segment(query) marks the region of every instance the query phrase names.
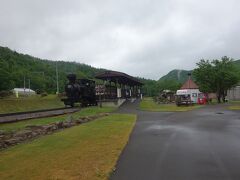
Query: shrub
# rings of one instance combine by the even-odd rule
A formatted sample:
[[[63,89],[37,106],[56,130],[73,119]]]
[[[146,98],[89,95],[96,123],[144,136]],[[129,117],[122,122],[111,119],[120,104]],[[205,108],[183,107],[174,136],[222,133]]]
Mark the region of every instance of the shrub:
[[[13,92],[11,91],[2,90],[1,92],[0,90],[0,97],[7,97],[13,95]]]
[[[47,92],[42,92],[41,95],[41,97],[44,97],[48,95]]]
[[[60,98],[67,96],[66,95],[66,93],[64,91],[63,93],[59,93],[57,96]]]

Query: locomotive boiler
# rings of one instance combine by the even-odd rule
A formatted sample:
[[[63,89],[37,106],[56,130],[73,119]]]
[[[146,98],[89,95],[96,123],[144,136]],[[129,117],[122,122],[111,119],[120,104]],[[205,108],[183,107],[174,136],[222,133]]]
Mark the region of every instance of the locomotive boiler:
[[[69,81],[65,86],[65,91],[66,97],[62,99],[62,100],[66,106],[69,106],[74,107],[75,102],[76,103],[80,103],[82,107],[97,105],[95,89],[95,81],[87,79],[76,79],[76,75],[74,74],[69,74],[67,77],[68,81]]]

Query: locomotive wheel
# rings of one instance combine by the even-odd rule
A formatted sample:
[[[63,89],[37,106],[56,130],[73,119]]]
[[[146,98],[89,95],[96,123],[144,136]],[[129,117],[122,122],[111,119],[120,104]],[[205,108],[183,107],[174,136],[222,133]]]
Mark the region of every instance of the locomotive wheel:
[[[84,100],[86,101],[82,101],[81,106],[83,107],[87,107],[88,105],[88,101]]]
[[[74,103],[72,101],[70,104],[71,107],[74,107]]]
[[[81,107],[85,107],[85,103],[83,101],[81,104]]]

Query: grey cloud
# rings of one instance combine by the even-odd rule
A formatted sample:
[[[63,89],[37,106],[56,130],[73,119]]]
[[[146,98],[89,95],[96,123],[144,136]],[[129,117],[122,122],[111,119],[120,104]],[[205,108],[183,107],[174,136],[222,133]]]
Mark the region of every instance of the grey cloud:
[[[215,58],[219,58],[225,55],[238,59],[240,56],[238,45],[240,38],[239,32],[240,28],[240,16],[238,12],[240,6],[240,2],[236,0],[214,0],[210,1],[206,0],[199,1],[189,0],[161,0],[115,1],[107,0],[103,1],[95,0],[74,0],[70,1],[64,0],[43,0],[39,1],[25,0],[9,0],[7,1],[1,0],[0,13],[0,45],[9,47],[18,51],[42,58],[50,59],[73,60],[99,67],[122,71],[137,76],[156,79],[175,68],[180,69],[192,69],[197,61],[202,58],[210,59]]]

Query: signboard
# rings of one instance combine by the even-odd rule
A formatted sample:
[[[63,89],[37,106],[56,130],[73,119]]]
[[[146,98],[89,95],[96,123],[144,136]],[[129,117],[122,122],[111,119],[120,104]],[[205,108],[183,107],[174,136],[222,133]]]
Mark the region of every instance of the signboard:
[[[104,85],[96,85],[95,87],[96,95],[103,95],[106,89]]]

